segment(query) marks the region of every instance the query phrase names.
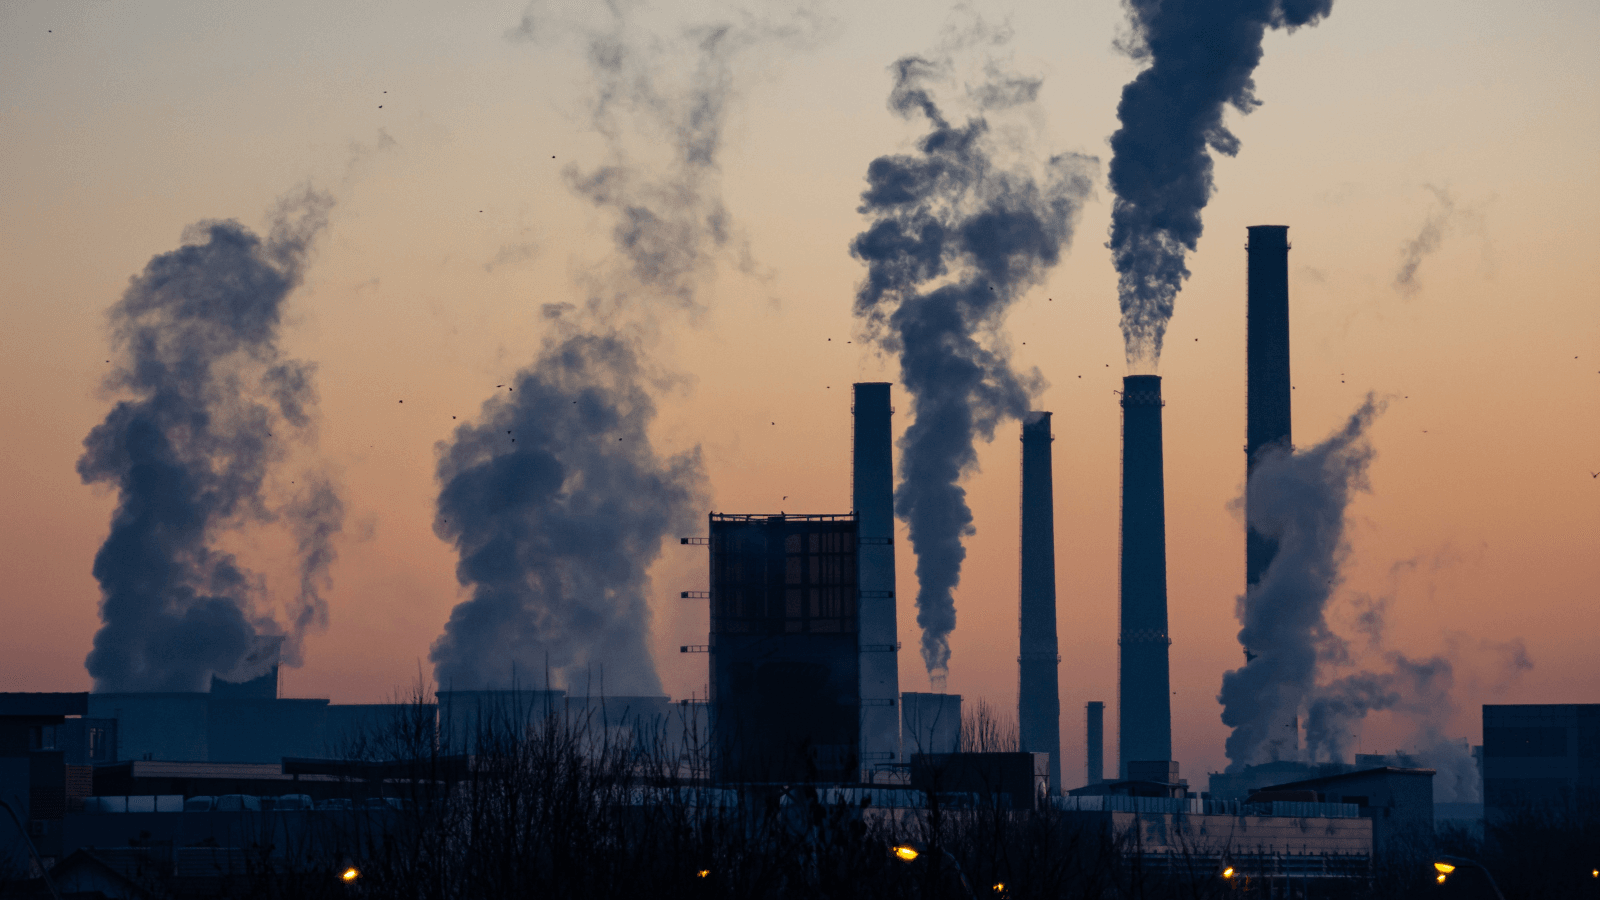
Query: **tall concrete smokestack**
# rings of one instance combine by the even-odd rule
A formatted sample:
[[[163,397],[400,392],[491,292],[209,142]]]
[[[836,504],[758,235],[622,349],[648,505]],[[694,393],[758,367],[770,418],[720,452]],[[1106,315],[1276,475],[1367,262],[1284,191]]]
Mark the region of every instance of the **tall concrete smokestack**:
[[[875,766],[892,764],[900,759],[900,716],[894,705],[899,697],[895,581],[892,441],[890,383],[858,383],[854,385],[853,482],[853,504],[859,524],[858,573],[858,635],[860,655],[861,737],[861,761],[869,774]]]
[[[1126,375],[1121,403],[1124,409],[1120,589],[1119,778],[1127,778],[1129,761],[1171,761],[1171,733],[1165,540],[1161,378],[1155,375]]]
[[[1253,473],[1261,451],[1266,447],[1291,445],[1291,398],[1287,260],[1287,225],[1248,226],[1247,340],[1247,473]],[[1247,589],[1256,587],[1276,552],[1276,542],[1260,534],[1247,516]]]
[[[1058,667],[1059,659],[1056,619],[1051,416],[1050,412],[1029,412],[1022,423],[1021,568],[1019,614],[1019,666],[1018,721],[1022,751],[1049,753],[1048,783],[1051,796],[1061,792]]]
[[[1086,704],[1086,733],[1087,785],[1101,784],[1104,780],[1103,751],[1104,747],[1103,726],[1104,703],[1100,701],[1091,701]]]

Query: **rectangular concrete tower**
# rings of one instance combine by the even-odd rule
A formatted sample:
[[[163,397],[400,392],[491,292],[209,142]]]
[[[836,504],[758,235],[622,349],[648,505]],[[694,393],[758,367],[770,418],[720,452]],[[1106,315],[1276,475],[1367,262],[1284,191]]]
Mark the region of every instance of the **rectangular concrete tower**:
[[[1247,474],[1253,472],[1261,452],[1268,447],[1292,447],[1289,321],[1287,263],[1287,225],[1248,226],[1247,260]],[[1247,588],[1256,586],[1276,553],[1276,543],[1262,535],[1247,521]]]
[[[1100,701],[1091,701],[1086,704],[1086,753],[1087,785],[1101,784],[1104,780],[1104,768],[1103,761],[1104,739],[1103,723],[1104,719],[1104,703]]]
[[[1051,413],[1029,412],[1022,424],[1021,569],[1020,575],[1018,724],[1022,751],[1049,754],[1048,773],[1049,794],[1056,795],[1061,792],[1059,698],[1054,545]]]
[[[1120,575],[1119,778],[1127,778],[1129,761],[1171,761],[1169,648],[1165,544],[1161,377],[1153,375],[1126,375],[1121,403],[1124,409]]]
[[[859,523],[858,575],[861,720],[861,758],[863,769],[870,775],[875,766],[893,764],[901,757],[898,672],[898,641],[895,586],[891,384],[887,383],[858,383],[854,385],[853,504]]]

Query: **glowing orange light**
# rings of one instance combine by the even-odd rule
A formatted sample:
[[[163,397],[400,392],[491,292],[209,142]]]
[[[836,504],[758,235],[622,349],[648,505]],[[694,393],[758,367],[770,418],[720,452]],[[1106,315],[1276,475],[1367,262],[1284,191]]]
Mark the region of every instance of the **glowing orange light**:
[[[1235,873],[1234,867],[1229,866],[1224,869],[1221,876],[1226,879],[1231,879]]]
[[[707,878],[710,874],[708,869],[702,869],[697,872],[697,876],[701,878]]]
[[[1445,873],[1441,873],[1436,876],[1436,881],[1441,884],[1445,883],[1447,877]]]
[[[1448,874],[1453,872],[1456,867],[1451,864],[1440,862],[1434,862],[1434,867],[1440,874]]]
[[[343,881],[348,883],[354,881],[360,877],[360,873],[358,869],[351,867],[345,870],[340,876]]]
[[[918,851],[907,845],[899,845],[894,848],[895,855],[902,860],[909,862],[914,860],[920,855]]]
[[[997,893],[1001,893],[1005,890],[1005,885],[1002,881],[1001,883],[996,883],[993,887],[993,891]]]

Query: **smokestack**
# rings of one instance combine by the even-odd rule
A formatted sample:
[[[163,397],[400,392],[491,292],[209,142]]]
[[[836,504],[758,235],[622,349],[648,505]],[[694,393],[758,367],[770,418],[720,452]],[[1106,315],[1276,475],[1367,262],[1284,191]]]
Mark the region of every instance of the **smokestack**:
[[[1104,703],[1100,701],[1091,701],[1086,704],[1086,735],[1087,785],[1101,784],[1104,780],[1103,757],[1103,725]]]
[[[858,519],[858,627],[861,710],[861,760],[869,772],[875,764],[892,764],[900,758],[900,718],[893,706],[899,696],[895,580],[891,385],[887,383],[858,383],[854,385],[853,482],[853,505]]]
[[[1051,443],[1050,412],[1030,412],[1022,421],[1021,568],[1019,614],[1019,667],[1018,720],[1022,751],[1049,753],[1048,784],[1051,795],[1060,794],[1060,744],[1058,676],[1059,654],[1057,641]]]
[[[1128,762],[1171,760],[1171,732],[1168,654],[1171,641],[1168,635],[1164,511],[1164,491],[1160,375],[1131,375],[1125,377],[1122,404],[1124,408],[1120,596],[1119,778],[1127,778]]]
[[[1291,447],[1291,393],[1288,314],[1287,225],[1248,226],[1247,339],[1247,473],[1254,473],[1261,450],[1271,446]],[[1247,514],[1247,590],[1256,588],[1277,550],[1277,543],[1261,534],[1254,519]]]

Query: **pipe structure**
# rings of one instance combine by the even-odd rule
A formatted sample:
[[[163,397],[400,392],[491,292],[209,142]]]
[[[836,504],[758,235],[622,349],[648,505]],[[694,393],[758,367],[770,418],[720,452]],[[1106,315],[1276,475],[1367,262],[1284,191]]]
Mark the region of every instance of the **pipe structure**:
[[[1048,791],[1053,796],[1061,792],[1060,742],[1059,663],[1056,610],[1053,504],[1051,413],[1029,412],[1022,423],[1021,558],[1019,613],[1019,668],[1018,713],[1019,735],[1023,751],[1048,753]]]
[[[1132,375],[1124,377],[1123,456],[1121,526],[1119,672],[1119,778],[1127,779],[1129,761],[1171,761],[1171,720],[1165,541],[1161,377],[1154,375]]]
[[[1091,701],[1086,704],[1086,755],[1087,785],[1101,784],[1104,780],[1104,766],[1103,762],[1104,744],[1103,730],[1104,714],[1104,703],[1100,701]]]
[[[861,762],[869,777],[875,766],[895,764],[901,757],[901,717],[895,707],[900,695],[898,680],[898,640],[895,587],[891,385],[887,383],[858,383],[854,385],[852,499],[859,526],[857,559],[859,676],[861,704],[860,734]]]
[[[1287,256],[1290,246],[1287,239],[1288,225],[1248,226],[1247,263],[1247,475],[1253,472],[1262,450],[1274,447],[1292,448],[1291,393]],[[1277,552],[1277,543],[1259,533],[1246,517],[1247,590],[1256,586]]]

